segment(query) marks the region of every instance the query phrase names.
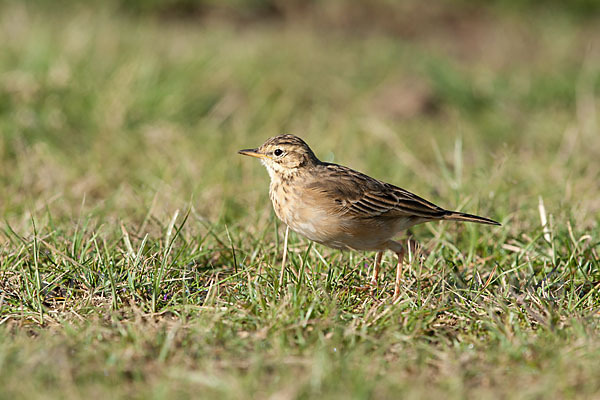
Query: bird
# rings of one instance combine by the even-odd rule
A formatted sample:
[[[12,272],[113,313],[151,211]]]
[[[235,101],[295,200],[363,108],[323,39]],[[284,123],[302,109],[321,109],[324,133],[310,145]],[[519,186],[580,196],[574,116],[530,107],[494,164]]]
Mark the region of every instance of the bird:
[[[260,147],[240,150],[239,154],[258,158],[266,168],[270,177],[269,196],[276,215],[292,230],[313,241],[334,249],[362,251],[377,251],[370,284],[377,287],[383,253],[388,249],[398,256],[393,299],[397,299],[401,293],[403,262],[410,242],[404,244],[392,239],[401,232],[415,225],[431,221],[455,221],[472,222],[491,225],[502,225],[492,219],[456,211],[449,211],[402,188],[371,177],[348,167],[319,160],[305,141],[296,135],[284,134],[267,139]]]

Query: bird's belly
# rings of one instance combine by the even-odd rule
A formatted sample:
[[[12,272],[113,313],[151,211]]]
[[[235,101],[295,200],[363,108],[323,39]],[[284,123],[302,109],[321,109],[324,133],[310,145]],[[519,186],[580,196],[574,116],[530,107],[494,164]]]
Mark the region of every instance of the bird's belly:
[[[371,250],[378,250],[386,248],[386,242],[392,238],[396,233],[391,227],[382,226],[374,227],[370,224],[353,224],[353,226],[348,226],[348,221],[329,221],[325,218],[316,224],[312,221],[297,223],[299,222],[289,224],[290,228],[296,232],[301,234],[311,240],[336,249],[345,249],[370,251]]]
[[[346,245],[346,247],[356,250],[372,251],[385,249],[389,247],[387,242],[393,239],[396,235],[414,224],[409,218],[398,218],[390,220],[370,218],[368,219],[355,219],[350,221],[346,221],[346,226],[343,237],[341,239]]]
[[[384,222],[373,219],[349,219],[343,216],[329,214],[324,210],[302,207],[302,203],[298,203],[293,206],[285,208],[285,211],[276,212],[279,218],[294,231],[311,240],[335,249],[346,249],[369,251],[387,249],[386,242],[393,238],[396,234],[412,225],[411,221],[397,220]]]
[[[313,241],[326,244],[336,235],[335,231],[337,222],[334,217],[326,214],[318,210],[305,208],[298,204],[287,208],[276,213],[280,219],[294,231]]]

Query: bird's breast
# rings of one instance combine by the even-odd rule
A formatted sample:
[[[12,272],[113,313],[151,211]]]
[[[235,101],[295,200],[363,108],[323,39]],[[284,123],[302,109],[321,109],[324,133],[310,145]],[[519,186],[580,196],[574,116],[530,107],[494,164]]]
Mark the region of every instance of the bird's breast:
[[[327,213],[324,209],[312,203],[303,195],[302,190],[293,186],[280,181],[272,181],[270,187],[270,196],[276,216],[294,231],[301,234],[311,240],[323,243],[328,241],[329,238],[335,235],[333,231],[340,224],[333,220],[335,216]]]

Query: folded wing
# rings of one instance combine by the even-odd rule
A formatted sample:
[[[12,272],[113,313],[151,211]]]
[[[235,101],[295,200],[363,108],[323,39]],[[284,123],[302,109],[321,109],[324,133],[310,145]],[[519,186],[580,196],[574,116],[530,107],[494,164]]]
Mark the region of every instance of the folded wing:
[[[325,173],[319,175],[323,178],[309,183],[307,187],[317,198],[327,198],[329,212],[361,218],[386,217],[415,217],[429,219],[441,219],[450,212],[422,198],[401,188],[385,183],[353,170],[336,164],[327,164],[322,167]]]

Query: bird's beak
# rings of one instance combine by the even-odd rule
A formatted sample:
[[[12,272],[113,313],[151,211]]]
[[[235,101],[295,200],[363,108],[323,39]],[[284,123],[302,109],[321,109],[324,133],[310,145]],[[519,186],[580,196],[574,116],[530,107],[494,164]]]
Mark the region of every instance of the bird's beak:
[[[239,150],[238,153],[240,154],[258,158],[265,158],[267,157],[263,154],[259,152],[257,148],[253,149],[247,149]]]

